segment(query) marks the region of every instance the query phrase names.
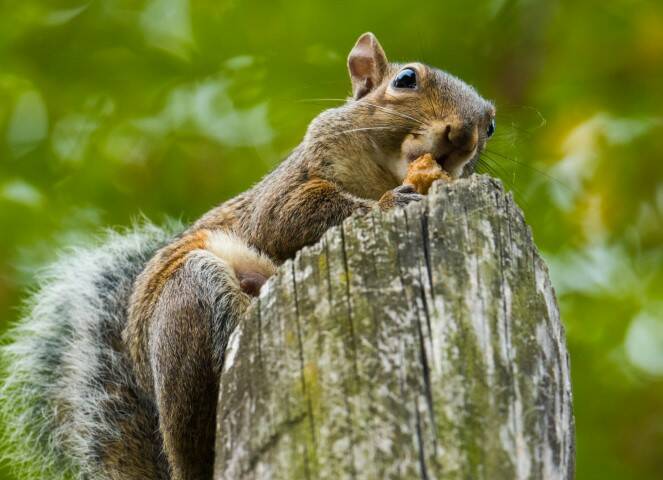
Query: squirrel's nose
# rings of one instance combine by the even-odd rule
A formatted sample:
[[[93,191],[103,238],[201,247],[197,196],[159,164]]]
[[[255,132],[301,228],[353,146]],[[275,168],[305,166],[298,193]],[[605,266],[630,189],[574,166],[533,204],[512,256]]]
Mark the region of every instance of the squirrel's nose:
[[[478,138],[478,131],[475,125],[469,122],[457,121],[447,123],[444,132],[445,139],[448,143],[451,150],[465,151],[469,151],[473,150]]]

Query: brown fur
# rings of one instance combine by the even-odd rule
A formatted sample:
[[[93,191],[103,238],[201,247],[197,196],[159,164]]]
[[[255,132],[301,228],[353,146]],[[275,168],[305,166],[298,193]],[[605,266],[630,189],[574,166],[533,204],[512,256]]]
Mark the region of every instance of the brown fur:
[[[152,316],[156,303],[166,283],[183,264],[188,254],[194,250],[206,248],[207,230],[197,230],[180,238],[173,243],[161,249],[148,265],[137,281],[130,306],[130,318],[136,321],[130,321],[124,333],[124,339],[136,367],[135,371],[138,381],[146,390],[150,390],[152,381],[146,358],[149,320]]]
[[[228,231],[249,247],[279,263],[291,257],[302,247],[316,242],[329,227],[337,225],[353,213],[364,213],[373,208],[389,209],[422,198],[410,187],[399,187],[406,174],[408,162],[428,152],[453,176],[469,173],[486,140],[485,131],[495,109],[466,84],[448,74],[419,63],[407,64],[417,72],[417,90],[402,91],[394,87],[391,80],[405,66],[389,63],[374,35],[366,34],[359,39],[348,59],[354,97],[339,107],[322,112],[310,125],[303,141],[281,165],[250,190],[208,212],[179,239],[159,252],[149,263],[136,282],[130,308],[130,319],[124,335],[140,383],[155,399],[159,413],[159,426],[168,463],[174,479],[209,479],[211,469],[217,384],[222,362],[225,335],[250,302],[247,293],[255,295],[272,270],[262,268],[251,253],[240,269],[232,258],[215,257],[208,243],[210,232]],[[214,293],[211,289],[215,282],[231,289]],[[249,280],[242,292],[242,278]],[[223,303],[225,310],[218,310],[217,302]]]

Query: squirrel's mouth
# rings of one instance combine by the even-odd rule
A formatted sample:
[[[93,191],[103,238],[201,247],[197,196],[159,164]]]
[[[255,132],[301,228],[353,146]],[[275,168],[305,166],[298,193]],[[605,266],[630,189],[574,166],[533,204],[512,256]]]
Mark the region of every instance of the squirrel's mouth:
[[[460,178],[463,172],[465,166],[472,158],[476,151],[476,147],[470,151],[455,151],[434,156],[435,160],[441,168],[453,178]]]
[[[409,165],[422,156],[427,154],[431,156],[446,175],[453,179],[459,179],[463,174],[464,168],[471,160],[476,151],[476,147],[470,151],[455,150],[444,152],[435,152],[434,149],[426,149],[416,148],[406,153],[405,158],[406,162],[405,165]],[[402,173],[403,179],[407,173],[407,167]]]
[[[444,171],[449,174],[450,174],[449,169],[445,168],[445,164],[447,164],[449,159],[449,155],[447,154],[444,154],[434,157],[437,163],[442,169]]]
[[[436,155],[431,152],[425,152],[421,153],[418,151],[415,153],[407,155],[407,162],[408,164],[413,162],[419,158],[424,155],[429,154],[433,157],[438,165],[444,170],[448,173],[448,169],[444,167],[449,165],[450,161],[450,154],[448,153]]]

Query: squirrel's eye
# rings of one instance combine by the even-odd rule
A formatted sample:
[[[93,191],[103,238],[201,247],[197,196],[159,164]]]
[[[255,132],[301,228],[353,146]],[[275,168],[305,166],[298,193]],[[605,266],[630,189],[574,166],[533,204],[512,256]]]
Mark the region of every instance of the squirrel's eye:
[[[487,137],[491,137],[494,133],[496,128],[496,123],[494,118],[492,119],[491,119],[486,132]]]
[[[417,84],[417,76],[415,70],[411,68],[405,68],[399,72],[396,76],[393,81],[393,85],[395,88],[408,89],[412,89],[416,88]]]

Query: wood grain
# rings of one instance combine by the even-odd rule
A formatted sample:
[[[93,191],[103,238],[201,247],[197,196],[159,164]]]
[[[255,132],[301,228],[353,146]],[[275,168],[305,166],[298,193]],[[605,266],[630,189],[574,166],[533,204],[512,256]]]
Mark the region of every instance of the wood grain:
[[[568,356],[554,292],[523,215],[498,181],[481,175],[449,184],[436,183],[425,201],[404,209],[353,217],[325,234],[320,242],[299,252],[294,260],[286,262],[264,288],[256,303],[232,335],[226,354],[219,399],[215,472],[217,479],[368,479],[399,478],[446,479],[573,479],[574,463],[574,426]]]

